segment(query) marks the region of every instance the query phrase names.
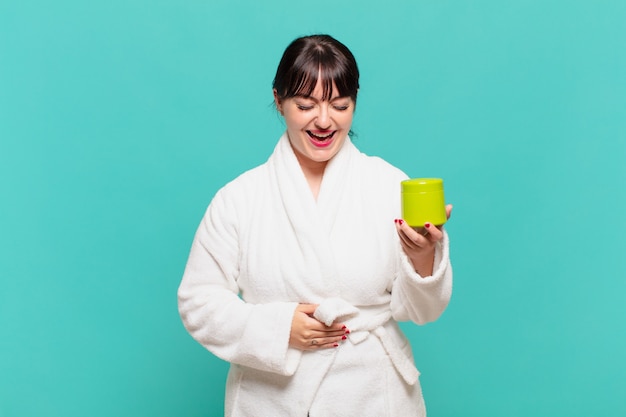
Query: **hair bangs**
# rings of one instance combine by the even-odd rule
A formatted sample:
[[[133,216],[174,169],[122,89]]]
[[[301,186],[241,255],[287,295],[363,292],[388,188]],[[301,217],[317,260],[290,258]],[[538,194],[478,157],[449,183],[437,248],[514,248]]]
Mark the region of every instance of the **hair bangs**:
[[[351,77],[347,66],[331,53],[320,48],[312,50],[310,56],[303,56],[301,62],[296,61],[297,72],[297,78],[296,82],[292,84],[293,88],[287,96],[310,96],[320,81],[322,88],[322,101],[329,101],[333,96],[335,88],[339,97],[351,97],[355,100],[358,86],[349,86]]]
[[[303,57],[297,60],[294,64],[293,78],[291,82],[289,82],[287,86],[287,91],[285,91],[285,97],[304,96],[306,97],[312,94],[317,84],[319,75],[319,64],[314,60],[310,60]]]
[[[358,68],[351,52],[342,44],[327,35],[315,35],[310,37],[298,38],[288,47],[283,56],[273,83],[279,97],[286,98],[297,96],[311,96],[320,81],[322,89],[322,100],[329,101],[335,94],[340,97],[351,97],[355,102],[359,86],[358,82],[359,74]]]
[[[328,63],[322,64],[320,66],[321,79],[322,77],[323,94],[324,100],[329,100],[332,98],[335,88],[337,91],[337,95],[340,97],[352,97],[355,101],[358,90],[358,85],[350,85],[353,79],[348,68],[343,63],[336,60],[332,60]]]

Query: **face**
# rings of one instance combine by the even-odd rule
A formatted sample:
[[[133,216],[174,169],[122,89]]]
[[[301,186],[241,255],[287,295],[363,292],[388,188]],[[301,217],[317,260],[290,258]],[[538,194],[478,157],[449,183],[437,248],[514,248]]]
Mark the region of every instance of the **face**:
[[[310,96],[298,96],[286,99],[280,100],[274,91],[277,108],[284,117],[287,127],[287,133],[293,149],[301,165],[324,167],[329,160],[337,154],[344,142],[351,127],[354,111],[354,101],[349,97],[338,97],[336,88],[333,88],[333,95],[330,100],[322,100],[323,87],[319,81]]]

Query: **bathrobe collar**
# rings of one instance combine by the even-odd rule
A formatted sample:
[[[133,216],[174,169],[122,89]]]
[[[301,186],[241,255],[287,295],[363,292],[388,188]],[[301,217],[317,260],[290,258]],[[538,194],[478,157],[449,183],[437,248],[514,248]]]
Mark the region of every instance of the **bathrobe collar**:
[[[320,267],[321,276],[330,291],[336,284],[336,271],[334,255],[331,249],[330,238],[338,211],[345,207],[344,201],[351,174],[357,171],[354,165],[358,163],[358,157],[360,153],[347,136],[339,151],[328,163],[325,170],[317,200],[314,197],[287,136],[286,131],[280,139],[268,161],[271,174],[276,184],[287,216],[302,249],[309,256],[316,258],[316,262]]]

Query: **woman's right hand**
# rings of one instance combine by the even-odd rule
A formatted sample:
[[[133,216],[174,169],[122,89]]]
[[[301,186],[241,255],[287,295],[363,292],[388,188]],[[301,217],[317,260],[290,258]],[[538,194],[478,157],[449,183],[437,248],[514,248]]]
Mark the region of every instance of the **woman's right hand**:
[[[312,316],[318,306],[314,304],[299,304],[294,313],[291,326],[291,330],[289,342],[289,346],[302,350],[313,350],[338,347],[340,342],[346,340],[349,330],[341,323],[334,323],[330,326],[326,326]]]

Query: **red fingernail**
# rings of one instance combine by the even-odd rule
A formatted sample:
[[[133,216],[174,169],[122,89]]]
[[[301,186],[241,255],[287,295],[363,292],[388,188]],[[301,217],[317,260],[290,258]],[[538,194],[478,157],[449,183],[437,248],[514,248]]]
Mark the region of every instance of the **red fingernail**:
[[[346,340],[347,338],[347,336],[343,335],[342,338],[342,340]]]
[[[394,223],[398,224],[396,223],[398,223],[398,219],[394,219]]]
[[[399,222],[400,226],[401,225],[405,222],[404,221],[400,219]]]
[[[346,334],[349,334],[350,332],[349,328],[348,330],[347,328],[345,331]]]
[[[431,226],[431,224],[429,223],[425,223],[425,228],[430,228]]]
[[[342,330],[345,330],[346,328],[346,327],[344,324],[342,327]]]
[[[338,347],[339,346],[336,342],[335,344],[334,342],[333,347]]]

